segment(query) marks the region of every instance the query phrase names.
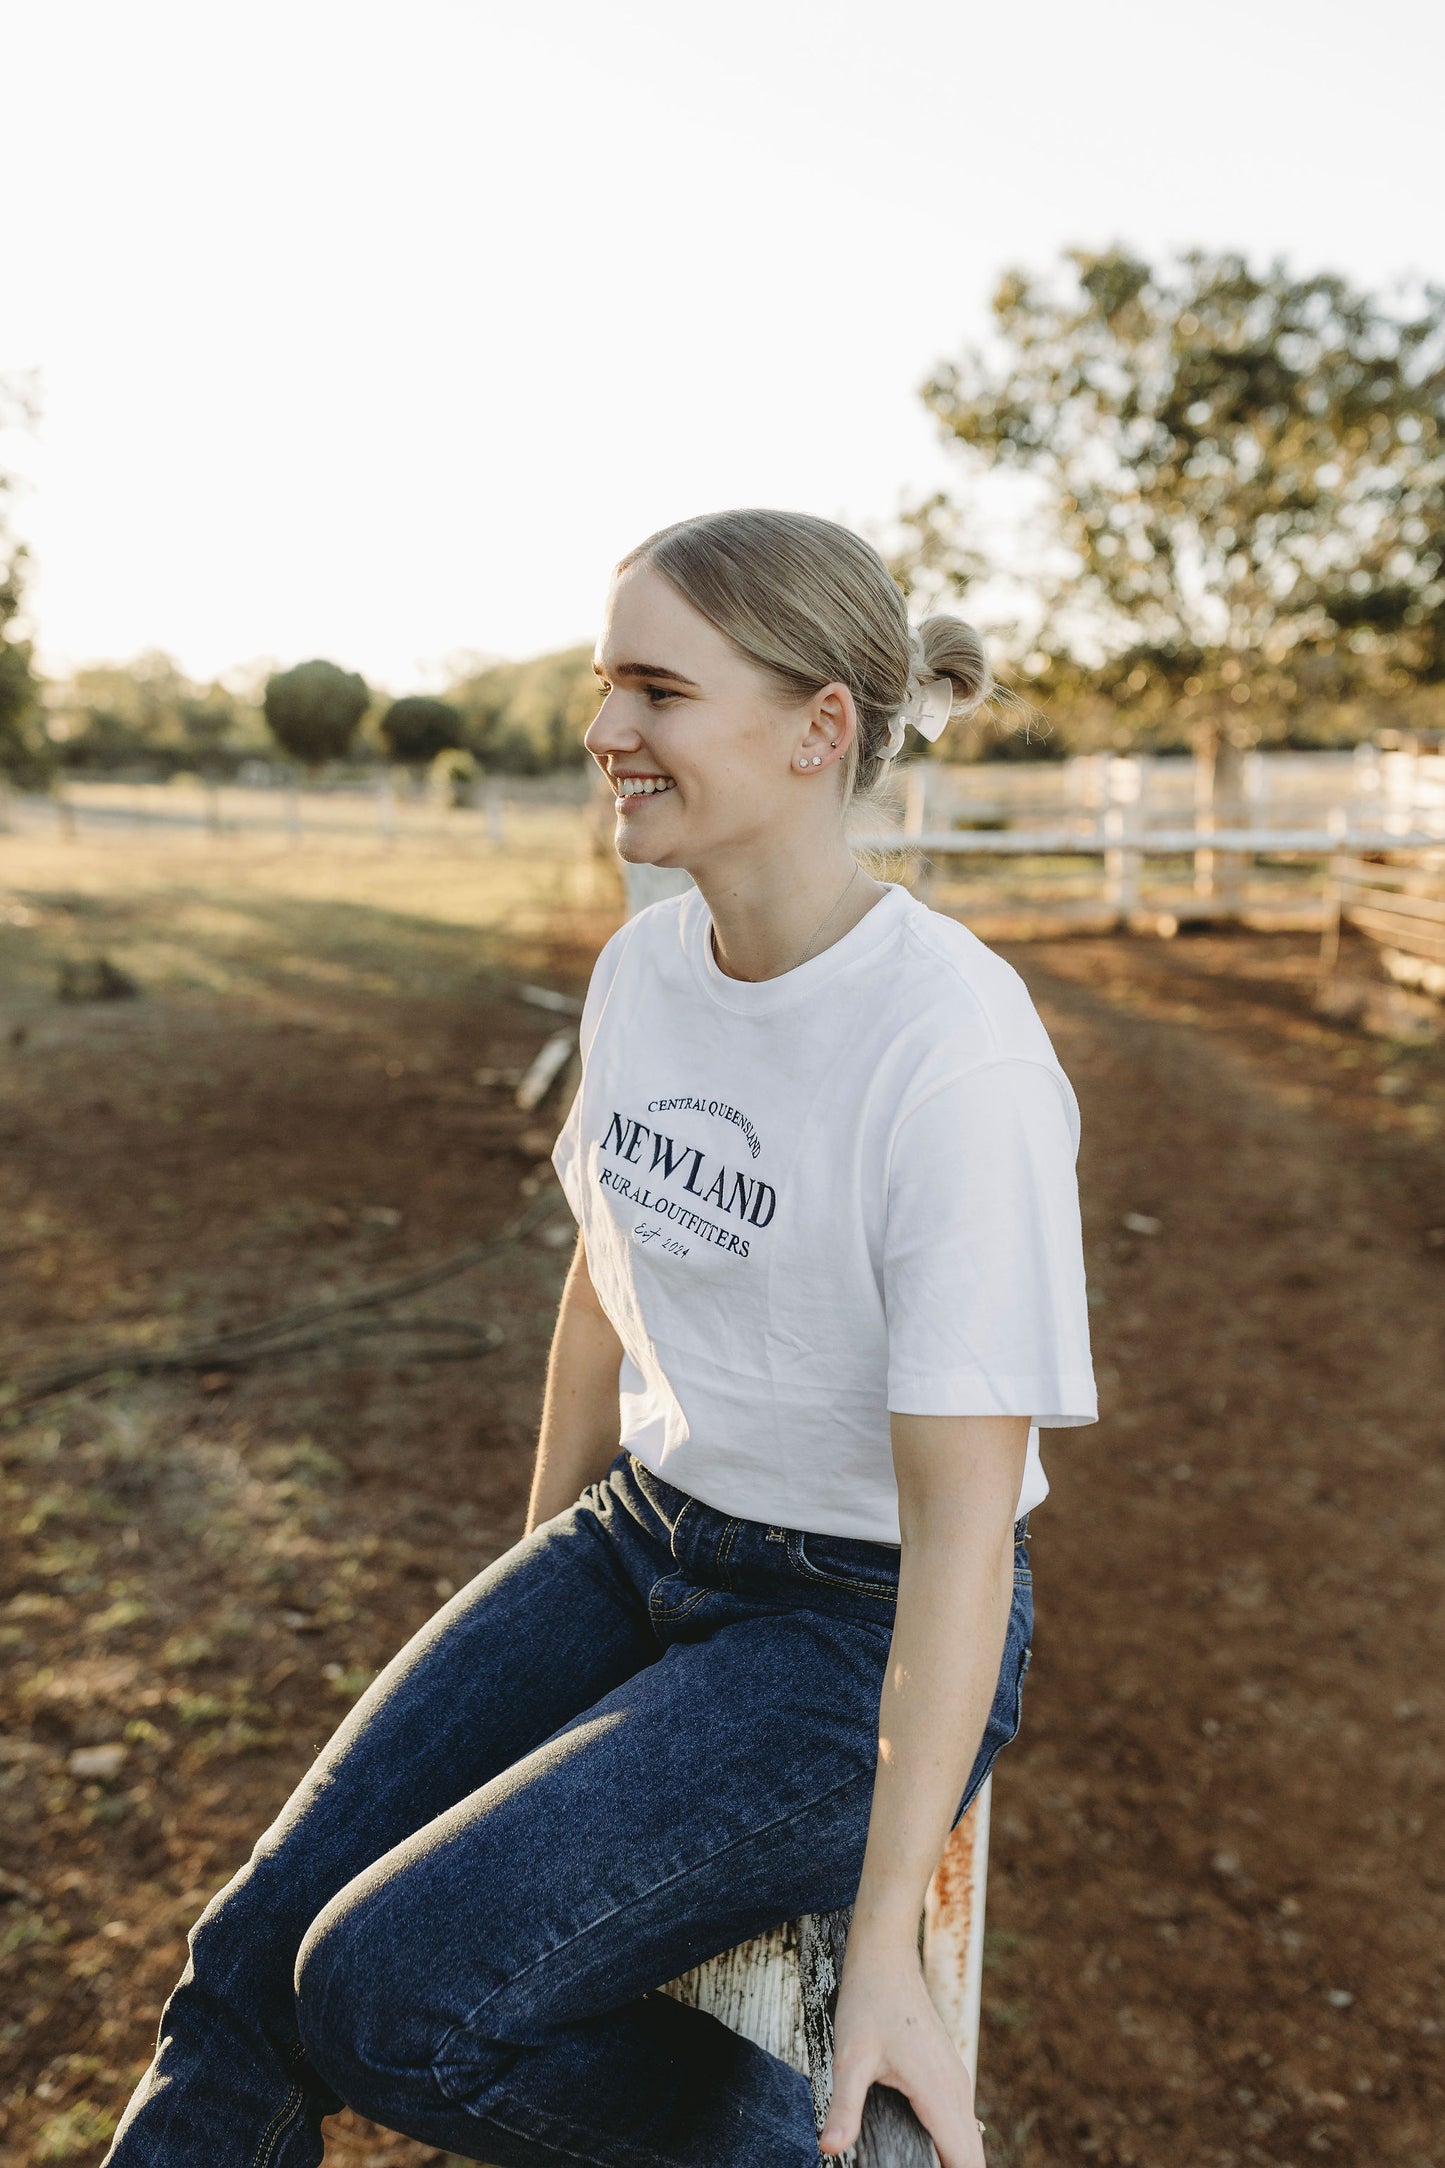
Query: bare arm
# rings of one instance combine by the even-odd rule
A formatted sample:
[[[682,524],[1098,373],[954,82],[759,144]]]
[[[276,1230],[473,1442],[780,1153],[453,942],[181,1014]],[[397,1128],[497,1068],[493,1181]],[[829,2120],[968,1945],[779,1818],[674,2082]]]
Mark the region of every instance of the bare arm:
[[[603,1476],[619,1448],[618,1374],[623,1346],[599,1303],[589,1274],[581,1232],[563,1291],[549,1357],[541,1425],[527,1521],[527,1532],[573,1503],[588,1485]]]
[[[898,1608],[880,1711],[879,1750],[869,1830],[835,2023],[834,2096],[821,2146],[825,2153],[842,2152],[855,2141],[868,2085],[879,2081],[906,2092],[935,2143],[943,2168],[982,2168],[984,2157],[973,2112],[970,2077],[927,1996],[918,1957],[918,1928],[926,1892],[982,1739],[997,1683],[1012,1596],[1013,1520],[1030,1428],[1026,1417],[894,1417],[892,1430],[902,1543]]]

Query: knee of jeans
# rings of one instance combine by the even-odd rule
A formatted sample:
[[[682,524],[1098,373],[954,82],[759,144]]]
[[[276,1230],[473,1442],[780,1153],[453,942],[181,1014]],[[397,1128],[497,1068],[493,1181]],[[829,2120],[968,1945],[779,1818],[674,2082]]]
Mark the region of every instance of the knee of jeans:
[[[462,2058],[475,2083],[499,2077],[515,2058],[515,2050],[465,2024],[465,2012],[448,2006],[424,1951],[409,1957],[408,1941],[382,1895],[361,1897],[344,1890],[311,1922],[298,1951],[294,1978],[296,2026],[311,2069],[351,2106],[381,2122],[404,2101],[433,2100],[439,2072],[455,2063],[459,2041],[464,2043]]]
[[[184,1979],[198,1981],[210,1994],[226,2002],[242,1994],[250,1999],[284,1997],[294,1958],[297,1923],[286,1902],[286,1892],[269,1884],[254,1855],[208,1902],[187,1933],[188,1958]]]
[[[363,2111],[371,2083],[385,2072],[394,2074],[405,2051],[415,2047],[414,2026],[406,2022],[408,2000],[405,1984],[367,1905],[347,1902],[344,1891],[312,1921],[300,1943],[294,1971],[295,2017],[300,2040],[311,2068],[353,2106]]]

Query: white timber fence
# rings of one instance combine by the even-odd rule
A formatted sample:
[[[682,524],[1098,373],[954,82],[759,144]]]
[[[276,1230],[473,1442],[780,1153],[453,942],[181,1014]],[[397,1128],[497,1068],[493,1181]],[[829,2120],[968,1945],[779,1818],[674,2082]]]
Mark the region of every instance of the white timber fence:
[[[1144,873],[1150,860],[1192,859],[1190,885],[1153,898],[1202,917],[1230,917],[1245,907],[1250,874],[1260,860],[1326,861],[1340,851],[1393,853],[1445,848],[1445,753],[1367,744],[1342,753],[1249,753],[1233,766],[1226,789],[1207,765],[1177,757],[1096,754],[1057,763],[991,763],[960,765],[915,760],[904,770],[901,818],[874,822],[855,836],[857,847],[916,856],[923,862],[923,889],[953,861],[1077,858],[1101,861],[1104,915],[1126,923],[1151,902]],[[1316,921],[1324,907],[1322,878],[1307,908]]]

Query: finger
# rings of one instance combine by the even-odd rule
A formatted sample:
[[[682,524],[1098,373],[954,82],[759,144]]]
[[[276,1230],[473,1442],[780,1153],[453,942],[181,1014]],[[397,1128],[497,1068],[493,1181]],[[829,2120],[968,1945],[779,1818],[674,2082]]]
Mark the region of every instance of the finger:
[[[981,2136],[970,2098],[961,2097],[956,2086],[923,2078],[904,2087],[915,2113],[934,2143],[941,2168],[982,2168],[985,2160]]]
[[[856,2058],[834,2063],[834,2080],[827,2119],[819,2143],[821,2152],[836,2154],[845,2152],[857,2141],[865,2098],[874,2074],[867,2060]]]

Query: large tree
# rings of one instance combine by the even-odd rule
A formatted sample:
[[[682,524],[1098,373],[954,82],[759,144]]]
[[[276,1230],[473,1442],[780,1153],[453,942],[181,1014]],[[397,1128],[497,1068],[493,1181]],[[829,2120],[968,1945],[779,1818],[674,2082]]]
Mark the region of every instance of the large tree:
[[[587,761],[582,738],[598,706],[597,680],[591,666],[592,647],[584,646],[542,655],[524,662],[495,662],[465,675],[452,686],[449,697],[462,714],[467,739],[486,768],[534,774]]]
[[[1190,728],[1206,757],[1258,737],[1257,714],[1306,690],[1399,689],[1445,680],[1445,295],[1430,288],[1398,307],[1329,273],[1296,277],[1279,264],[1257,272],[1240,256],[1194,253],[1156,267],[1117,249],[1100,255],[1072,252],[1051,275],[1007,274],[994,297],[992,341],[939,368],[922,394],[949,438],[981,465],[1033,476],[1061,554],[1046,597],[1054,664],[1088,658],[1122,711],[1147,722],[1166,710]],[[935,559],[948,507],[927,507]]]
[[[268,726],[283,751],[313,771],[327,761],[340,758],[347,752],[371,698],[364,678],[324,659],[315,659],[269,677],[263,693],[263,708]]]
[[[405,695],[392,702],[379,722],[379,734],[392,761],[417,768],[425,767],[440,753],[462,746],[462,720],[458,709],[446,700],[426,695]]]
[[[190,769],[212,778],[233,770],[245,753],[264,749],[253,704],[218,682],[195,684],[164,651],[148,650],[129,662],[86,665],[50,686],[47,706],[60,760],[67,768],[104,772],[131,771],[158,775]]]

